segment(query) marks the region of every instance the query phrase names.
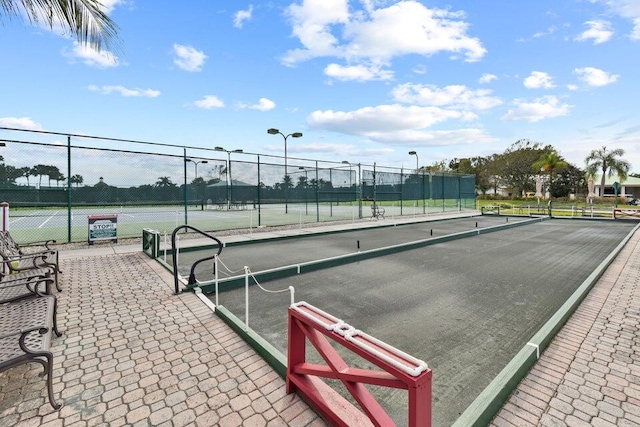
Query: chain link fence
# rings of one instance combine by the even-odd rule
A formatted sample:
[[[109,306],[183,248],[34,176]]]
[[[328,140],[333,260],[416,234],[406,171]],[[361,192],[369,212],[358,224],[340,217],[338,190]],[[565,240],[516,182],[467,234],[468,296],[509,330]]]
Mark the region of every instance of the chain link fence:
[[[9,229],[22,244],[51,238],[61,242],[87,241],[90,237],[88,218],[104,215],[116,217],[117,238],[140,237],[143,227],[158,230],[161,234],[170,233],[177,225],[188,224],[206,231],[359,219],[372,216],[371,205],[384,206],[388,216],[424,214],[456,210],[475,209],[475,176],[416,171],[346,162],[331,162],[294,158],[284,161],[283,157],[223,150],[220,146],[213,149],[56,133],[0,128],[0,141],[7,145],[0,150],[0,201],[10,203]]]

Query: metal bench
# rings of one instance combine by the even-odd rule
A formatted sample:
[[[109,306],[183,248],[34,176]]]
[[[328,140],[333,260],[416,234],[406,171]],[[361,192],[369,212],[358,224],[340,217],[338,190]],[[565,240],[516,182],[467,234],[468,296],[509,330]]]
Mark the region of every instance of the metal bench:
[[[60,409],[62,405],[56,402],[53,395],[52,373],[53,361],[53,355],[50,349],[52,332],[59,336],[63,335],[57,329],[56,315],[57,305],[56,299],[52,294],[38,297],[28,298],[0,304],[0,373],[16,366],[33,362],[38,363],[44,368],[41,376],[47,376],[47,388],[49,401],[55,410]]]
[[[30,270],[16,274],[0,275],[0,303],[15,301],[29,297],[51,295],[51,285],[54,279],[50,277],[50,269],[40,269],[38,270]]]
[[[372,205],[371,206],[372,214],[372,218],[376,218],[376,219],[380,218],[380,217],[384,219],[385,209],[375,204],[374,204]]]
[[[49,245],[56,240],[50,240],[21,246],[17,244],[8,231],[0,231],[0,255],[12,272],[22,272],[28,270],[46,268],[50,268],[54,275],[55,283],[57,290],[61,291],[58,281],[58,273],[62,273],[59,267],[58,255],[58,251],[51,249]],[[30,248],[24,252],[23,248]]]

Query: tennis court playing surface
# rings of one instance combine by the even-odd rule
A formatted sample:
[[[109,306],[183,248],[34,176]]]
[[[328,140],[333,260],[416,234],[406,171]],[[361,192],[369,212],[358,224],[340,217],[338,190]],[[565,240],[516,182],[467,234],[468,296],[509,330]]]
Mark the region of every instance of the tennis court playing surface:
[[[433,371],[433,419],[436,426],[450,426],[464,410],[600,263],[632,229],[635,223],[573,220],[547,220],[487,234],[446,242],[264,283],[264,287],[274,290],[295,286],[296,300],[306,301],[385,342],[427,362]],[[270,261],[293,264],[308,253],[300,248],[308,246],[310,254],[318,258],[337,251],[353,251],[353,246],[336,245],[318,240],[324,237],[335,243],[344,237],[348,243],[353,237],[345,237],[341,234],[318,236],[315,242],[307,238],[227,248],[223,252],[224,263],[233,268]],[[250,326],[286,355],[288,294],[268,294],[253,285],[250,289]],[[402,227],[389,229],[397,235],[407,232],[415,241],[439,226],[453,230],[475,228],[475,223],[487,220],[504,223],[505,218],[475,218],[421,224],[422,232]],[[394,418],[403,424],[406,416],[406,393],[393,390],[374,390]],[[221,293],[219,302],[241,319],[245,317],[244,289],[238,289]],[[361,240],[392,244],[393,237],[378,235],[383,229],[359,230]]]

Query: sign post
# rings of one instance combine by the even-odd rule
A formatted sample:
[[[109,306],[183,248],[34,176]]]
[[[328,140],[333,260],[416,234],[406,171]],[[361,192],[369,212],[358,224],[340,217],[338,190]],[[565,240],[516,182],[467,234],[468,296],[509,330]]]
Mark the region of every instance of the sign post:
[[[616,181],[616,182],[613,183],[614,195],[614,207],[617,207],[618,197],[620,187],[620,183]]]
[[[113,214],[114,215],[94,215],[88,216],[88,244],[92,246],[95,241],[110,240],[114,243],[117,243],[117,215]]]

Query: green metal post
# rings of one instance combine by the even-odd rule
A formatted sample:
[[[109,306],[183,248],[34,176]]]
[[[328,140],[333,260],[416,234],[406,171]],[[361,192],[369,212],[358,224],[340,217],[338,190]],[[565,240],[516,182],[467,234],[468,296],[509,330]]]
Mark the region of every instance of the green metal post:
[[[330,217],[332,217],[332,208],[333,192],[332,173],[332,168],[329,169],[330,181],[330,186],[331,190],[329,199],[330,203]]]
[[[317,216],[317,222],[320,222],[319,208],[319,204],[318,181],[319,177],[318,172],[318,161],[315,161],[316,178],[315,189],[316,208]]]
[[[441,193],[442,200],[443,212],[447,211],[446,210],[445,201],[445,184],[444,180],[445,176],[443,171],[442,173],[442,195]]]
[[[358,200],[359,214],[359,219],[363,219],[362,212],[362,189],[361,169],[361,165],[362,164],[358,163],[358,179],[356,191],[357,192],[356,196]]]
[[[403,214],[403,196],[402,192],[403,186],[403,168],[401,168],[400,178],[400,216],[404,215]]]
[[[188,220],[187,215],[188,207],[187,202],[188,204],[187,193],[187,159],[186,148],[184,148],[183,151],[183,159],[184,181],[184,192],[183,190],[184,196],[184,224],[186,225],[188,224]]]
[[[258,154],[257,159],[258,189],[257,188],[258,214],[258,226],[261,226],[261,191],[260,170],[260,157]]]
[[[423,207],[423,214],[427,213],[426,212],[425,205],[425,198],[424,191],[425,185],[424,180],[425,182],[425,176],[424,172],[422,172],[421,185],[421,195]]]
[[[67,137],[68,141],[67,154],[67,193],[68,229],[68,233],[67,239],[70,244],[72,237],[72,199],[71,190],[72,190],[71,183],[71,137],[69,134]]]

